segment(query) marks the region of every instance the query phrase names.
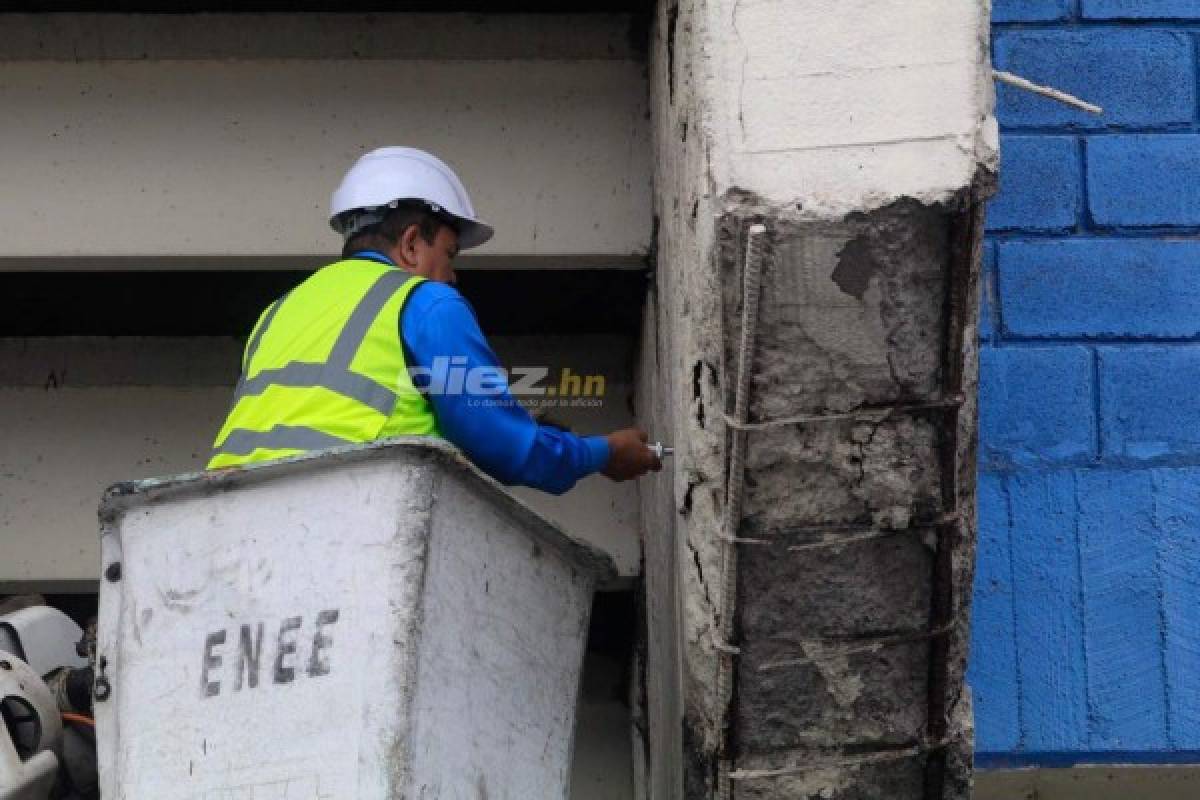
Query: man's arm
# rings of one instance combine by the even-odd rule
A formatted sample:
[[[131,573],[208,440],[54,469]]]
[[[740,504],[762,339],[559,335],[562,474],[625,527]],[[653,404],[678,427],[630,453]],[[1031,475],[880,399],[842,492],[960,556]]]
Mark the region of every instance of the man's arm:
[[[611,435],[582,437],[550,426],[540,426],[510,395],[508,385],[467,301],[451,286],[430,282],[423,284],[412,293],[401,319],[401,332],[411,366],[423,368],[432,375],[433,390],[428,393],[442,435],[465,452],[481,468],[503,483],[526,485],[556,494],[566,492],[581,478],[601,470],[620,481],[660,466],[651,454],[647,463],[640,463],[636,438],[623,431]],[[455,381],[437,380],[452,369],[457,375],[486,374],[486,392],[471,394],[466,387],[453,392]],[[436,391],[440,382],[452,391]]]

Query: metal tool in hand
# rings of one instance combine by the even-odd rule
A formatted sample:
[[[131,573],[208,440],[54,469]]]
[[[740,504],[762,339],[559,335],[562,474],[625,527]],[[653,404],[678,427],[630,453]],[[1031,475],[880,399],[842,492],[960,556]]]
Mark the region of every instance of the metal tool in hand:
[[[665,456],[673,456],[674,452],[674,448],[665,446],[660,442],[654,442],[656,443],[646,445],[660,460]]]

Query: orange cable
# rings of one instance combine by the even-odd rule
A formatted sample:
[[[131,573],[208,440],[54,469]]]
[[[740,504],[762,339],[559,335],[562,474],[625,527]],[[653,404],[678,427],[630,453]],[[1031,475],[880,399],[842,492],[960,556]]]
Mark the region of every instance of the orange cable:
[[[94,719],[81,714],[66,712],[62,712],[61,716],[64,721],[78,723],[95,728],[95,723]]]

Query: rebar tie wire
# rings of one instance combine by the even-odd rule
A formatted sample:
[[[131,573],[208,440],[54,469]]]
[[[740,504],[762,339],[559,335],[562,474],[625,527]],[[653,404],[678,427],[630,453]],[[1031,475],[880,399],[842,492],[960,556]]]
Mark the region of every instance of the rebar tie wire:
[[[897,415],[919,413],[925,411],[949,409],[954,410],[961,408],[965,401],[961,394],[952,397],[920,403],[900,404],[888,406],[864,407],[845,412],[800,415],[758,422],[739,421],[727,414],[722,414],[723,420],[729,428],[739,431],[761,431],[779,427],[796,426],[805,426],[851,422],[879,423]]]
[[[931,629],[863,637],[823,637],[800,640],[791,644],[802,649],[810,647],[818,652],[762,664],[756,671],[764,672],[819,663],[832,659],[860,653],[876,652],[884,648],[932,640],[951,634],[961,621],[961,614],[949,622]],[[742,652],[741,648],[715,638],[711,641],[715,649],[727,654],[738,655]]]
[[[953,743],[954,738],[946,738],[935,742],[921,742],[899,749],[851,755],[843,751],[834,759],[813,758],[795,766],[766,770],[736,770],[729,775],[730,780],[751,780],[787,777],[815,771],[856,767],[901,760],[916,757],[943,750]]]
[[[800,767],[762,771],[732,770],[732,757],[728,750],[732,692],[733,659],[743,651],[732,642],[736,595],[737,544],[766,545],[778,544],[777,540],[736,536],[743,504],[745,446],[748,433],[786,426],[807,426],[859,421],[877,423],[898,415],[940,410],[959,411],[966,401],[961,394],[926,402],[862,408],[840,413],[806,414],[753,423],[749,422],[749,394],[760,305],[762,252],[767,228],[757,223],[748,230],[744,273],[741,339],[738,351],[738,370],[733,414],[721,414],[728,430],[732,432],[725,509],[718,537],[723,545],[718,624],[711,642],[720,655],[717,676],[717,694],[722,716],[717,795],[724,800],[731,797],[733,780],[780,777],[826,768],[849,767],[913,757],[945,748],[949,740],[917,745],[901,750],[845,757],[825,763],[813,762]],[[804,640],[797,646],[816,650],[803,656],[761,665],[759,671],[777,670],[879,649],[939,638],[953,632],[961,620],[957,613],[949,622],[928,630],[853,639],[830,637]],[[848,532],[849,536],[789,546],[791,552],[843,547],[918,531],[941,531],[948,525],[957,526],[961,518],[957,510],[942,514],[935,520],[895,529],[867,526],[810,526],[813,532]]]
[[[920,532],[940,532],[948,525],[957,523],[961,516],[956,510],[941,515],[933,520],[912,522],[904,527],[889,528],[881,526],[863,525],[819,525],[792,527],[781,530],[772,538],[762,538],[729,536],[723,532],[718,534],[719,540],[736,544],[767,546],[778,546],[782,536],[801,532],[815,534],[848,534],[843,536],[824,539],[787,547],[789,552],[796,552],[823,549],[835,549],[865,542]]]
[[[793,658],[767,663],[758,667],[758,672],[764,672],[817,663],[832,659],[860,653],[872,653],[884,648],[927,641],[947,635],[954,631],[960,620],[956,618],[945,624],[932,629],[897,633],[861,638],[833,637],[807,639],[794,643],[801,648],[812,647],[816,652]]]

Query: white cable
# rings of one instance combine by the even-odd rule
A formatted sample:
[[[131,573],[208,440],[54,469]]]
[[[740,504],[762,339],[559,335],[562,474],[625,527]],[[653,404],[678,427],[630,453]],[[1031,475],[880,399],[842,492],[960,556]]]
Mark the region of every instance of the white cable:
[[[1054,88],[1033,83],[1027,79],[1009,72],[993,69],[993,76],[995,80],[1038,95],[1042,96],[1096,115],[1103,115],[1103,107],[1090,103],[1070,94]]]

